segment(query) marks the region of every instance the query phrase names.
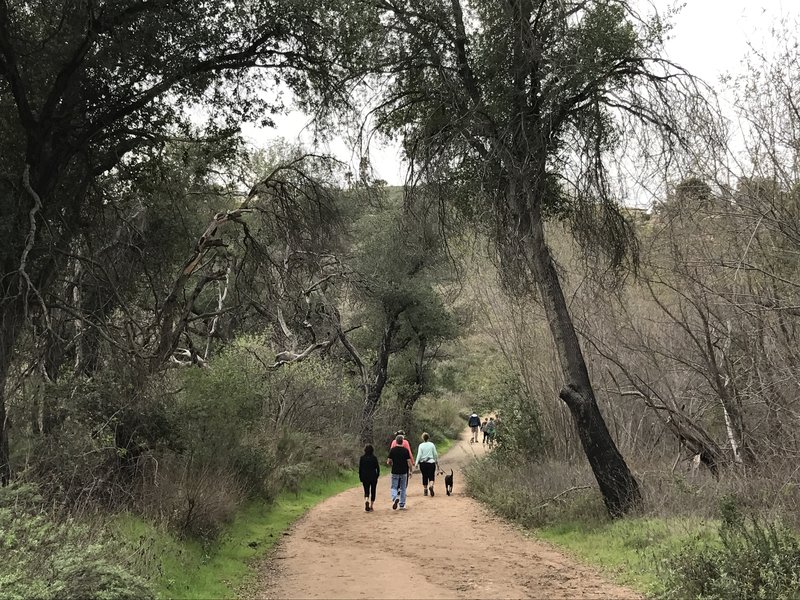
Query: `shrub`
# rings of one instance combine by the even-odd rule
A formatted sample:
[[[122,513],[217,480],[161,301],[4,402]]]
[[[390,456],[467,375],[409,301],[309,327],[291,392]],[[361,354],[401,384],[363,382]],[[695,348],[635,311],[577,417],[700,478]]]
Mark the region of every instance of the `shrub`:
[[[172,447],[176,443],[177,433],[168,418],[169,399],[161,388],[162,381],[156,377],[144,382],[138,380],[134,369],[103,370],[91,378],[67,374],[55,382],[43,385],[44,403],[50,407],[48,419],[43,424],[46,428],[41,434],[29,436],[26,478],[38,481],[44,495],[74,506],[99,500],[107,504],[130,501],[130,482],[135,478],[139,459],[154,450]]]
[[[224,525],[231,521],[236,511],[242,504],[247,496],[241,485],[229,471],[218,466],[189,460],[185,456],[169,455],[162,459],[157,471],[147,475],[137,498],[137,511],[160,523],[164,523],[182,534],[208,541],[214,539]]]
[[[69,518],[58,520],[42,512],[42,499],[37,488],[31,485],[17,483],[0,490],[0,554],[4,558],[0,562],[0,588],[3,598],[12,599],[34,598],[49,599],[73,599],[93,598],[103,600],[149,599],[156,597],[146,578],[139,571],[144,567],[131,559],[145,554],[140,549],[128,547],[109,537],[92,530],[87,523]]]
[[[415,421],[414,431],[420,433],[426,431],[431,435],[433,440],[439,442],[447,438],[456,439],[466,426],[466,421],[461,414],[463,410],[462,402],[457,396],[450,394],[440,396],[424,396],[416,403],[414,415]]]
[[[546,445],[546,439],[541,423],[539,407],[535,400],[526,394],[518,377],[511,372],[499,372],[489,380],[481,391],[479,405],[484,412],[495,411],[500,418],[496,432],[497,450],[507,461],[526,460],[543,456]]]
[[[543,460],[524,462],[518,460],[507,461],[501,453],[494,452],[485,458],[472,463],[464,469],[468,493],[488,505],[496,512],[504,517],[518,522],[527,527],[537,527],[549,524],[575,520],[592,522],[608,520],[599,492],[593,484],[593,477],[586,465],[579,466]]]
[[[721,513],[722,519],[719,529],[719,543],[690,542],[666,558],[664,566],[665,598],[742,599],[760,598],[787,599],[800,597],[800,542],[794,532],[777,522],[765,522],[753,515],[744,516],[731,498],[722,501]]]

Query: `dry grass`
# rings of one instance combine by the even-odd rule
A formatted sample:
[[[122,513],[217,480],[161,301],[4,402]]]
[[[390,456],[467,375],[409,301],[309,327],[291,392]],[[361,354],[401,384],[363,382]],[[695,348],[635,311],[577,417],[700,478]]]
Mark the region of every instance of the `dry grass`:
[[[656,517],[685,517],[712,519],[717,517],[720,501],[726,498],[735,498],[738,504],[751,512],[769,517],[777,517],[800,529],[800,468],[788,461],[752,470],[746,475],[735,469],[724,470],[716,477],[703,468],[696,472],[673,471],[670,463],[655,463],[648,465],[634,465],[634,472],[640,484],[644,500],[641,515]],[[514,464],[491,458],[468,467],[467,482],[472,495],[490,505],[502,515],[532,528],[575,519],[591,522],[608,520],[590,467],[585,463],[568,463],[548,459],[532,462]]]

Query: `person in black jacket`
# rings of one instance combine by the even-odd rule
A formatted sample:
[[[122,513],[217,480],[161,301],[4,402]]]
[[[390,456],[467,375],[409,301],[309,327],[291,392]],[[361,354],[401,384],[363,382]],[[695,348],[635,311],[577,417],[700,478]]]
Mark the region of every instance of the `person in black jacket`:
[[[477,443],[481,424],[480,418],[477,413],[472,413],[468,420],[468,426],[470,427],[471,431],[470,443]]]
[[[365,512],[372,512],[376,494],[376,489],[380,471],[380,467],[377,459],[374,454],[374,449],[372,445],[367,444],[364,449],[364,455],[360,458],[359,467],[359,477],[364,489],[365,499]]]

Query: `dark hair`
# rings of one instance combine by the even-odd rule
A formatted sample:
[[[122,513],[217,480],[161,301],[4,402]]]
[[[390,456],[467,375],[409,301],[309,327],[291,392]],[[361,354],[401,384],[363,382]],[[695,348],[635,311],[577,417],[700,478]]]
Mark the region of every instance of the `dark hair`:
[[[371,455],[374,453],[374,449],[372,445],[371,444],[367,444],[364,448],[364,453],[367,455]]]

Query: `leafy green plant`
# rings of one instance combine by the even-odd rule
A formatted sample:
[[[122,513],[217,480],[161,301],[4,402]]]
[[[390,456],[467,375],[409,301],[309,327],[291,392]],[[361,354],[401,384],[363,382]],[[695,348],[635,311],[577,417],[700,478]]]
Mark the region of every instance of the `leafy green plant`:
[[[493,369],[482,382],[478,392],[478,409],[482,412],[495,412],[500,418],[496,432],[497,452],[509,461],[524,460],[542,456],[546,445],[546,438],[540,420],[540,412],[536,401],[526,394],[519,379],[516,374],[507,370]]]
[[[693,541],[686,544],[668,557],[663,568],[665,583],[664,598],[743,599],[755,598],[788,599],[800,597],[800,541],[795,533],[779,522],[768,522],[754,515],[744,515],[733,498],[727,497],[721,501],[721,523],[719,527],[719,543]]]
[[[154,592],[147,579],[141,574],[147,571],[146,565],[137,560],[144,554],[140,549],[93,530],[86,522],[71,518],[56,520],[43,511],[42,498],[36,486],[16,483],[0,489],[0,555],[4,556],[0,564],[0,588],[3,598],[14,600],[28,598],[56,599],[91,598],[102,600],[127,600],[155,598]]]

